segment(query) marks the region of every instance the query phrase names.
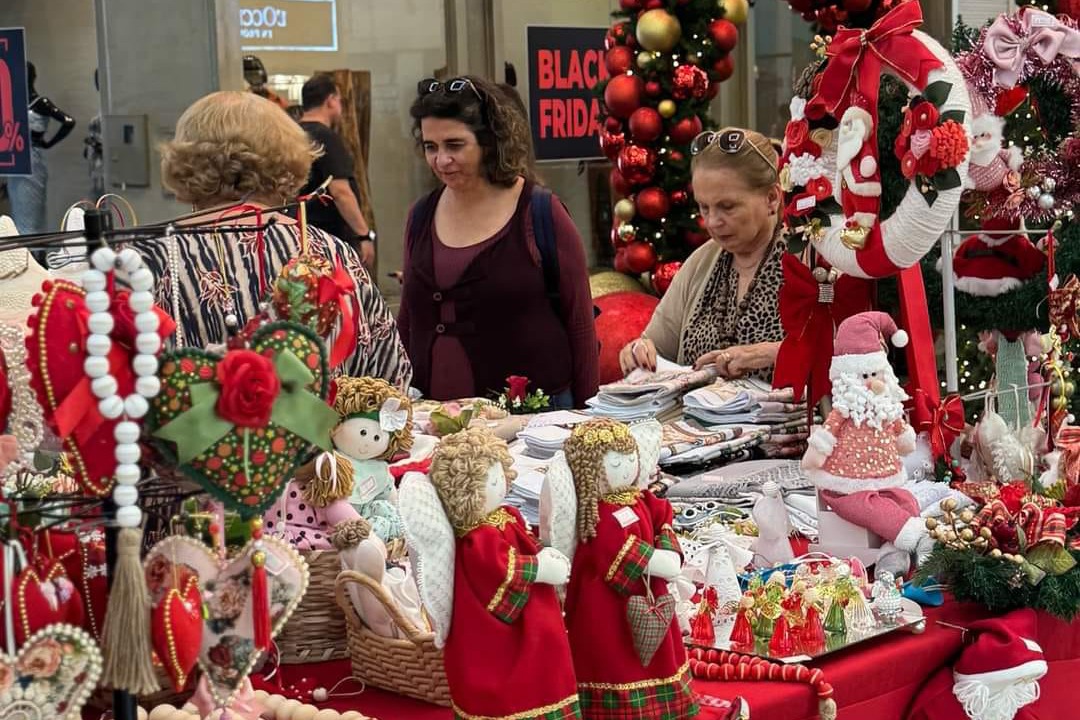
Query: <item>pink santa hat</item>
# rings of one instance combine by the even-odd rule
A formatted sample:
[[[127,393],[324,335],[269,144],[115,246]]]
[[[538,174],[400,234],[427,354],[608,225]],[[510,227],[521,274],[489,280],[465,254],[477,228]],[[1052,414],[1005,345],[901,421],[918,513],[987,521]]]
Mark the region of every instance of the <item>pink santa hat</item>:
[[[965,649],[954,666],[954,679],[953,692],[969,717],[975,719],[990,717],[1005,720],[1013,718],[1018,710],[1036,701],[1039,695],[1038,680],[1049,671],[1041,648],[1035,641],[1038,618],[1033,610],[1024,608],[1000,617],[985,620],[972,624],[968,630],[977,634],[975,641]]]
[[[893,319],[886,313],[875,311],[858,313],[846,319],[839,326],[834,342],[834,356],[830,370],[830,376],[870,370],[877,370],[889,366],[884,337],[888,338],[894,346],[900,348],[908,344],[908,335],[903,329],[898,329]]]

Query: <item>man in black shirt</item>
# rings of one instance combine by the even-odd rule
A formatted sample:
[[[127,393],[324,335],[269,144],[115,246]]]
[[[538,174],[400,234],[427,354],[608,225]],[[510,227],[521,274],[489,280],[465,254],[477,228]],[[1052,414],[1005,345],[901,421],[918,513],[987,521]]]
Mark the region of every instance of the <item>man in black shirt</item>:
[[[355,179],[353,160],[345,145],[332,126],[342,115],[341,97],[332,77],[326,74],[318,74],[307,80],[302,89],[302,105],[304,113],[299,122],[311,139],[324,149],[324,154],[313,163],[307,185],[301,190],[301,194],[309,194],[329,177],[333,177],[328,188],[334,204],[324,204],[317,200],[308,201],[307,218],[311,224],[342,239],[357,248],[365,265],[371,267],[375,258],[375,234],[370,228],[361,211],[358,200],[359,192]]]

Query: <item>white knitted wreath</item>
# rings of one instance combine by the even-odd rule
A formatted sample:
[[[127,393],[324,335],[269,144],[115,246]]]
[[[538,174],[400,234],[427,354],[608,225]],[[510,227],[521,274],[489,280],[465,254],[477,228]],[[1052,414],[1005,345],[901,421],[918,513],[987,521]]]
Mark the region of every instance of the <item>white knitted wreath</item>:
[[[845,240],[844,233],[855,220],[837,207],[842,201],[841,168],[837,168],[837,152],[841,129],[839,125],[830,132],[821,128],[810,132],[810,144],[819,140],[820,156],[814,163],[796,148],[788,147],[792,136],[790,129],[793,123],[805,122],[802,111],[806,104],[805,98],[796,98],[792,103],[792,119],[786,136],[780,180],[785,189],[785,225],[789,238],[801,236],[812,243],[828,262],[841,271],[862,278],[886,277],[917,263],[936,243],[957,209],[964,186],[935,190],[916,179],[911,180],[907,191],[892,216],[883,221],[878,217],[872,222],[880,227],[884,256]],[[939,109],[942,116],[964,114],[960,123],[970,146],[971,130],[971,102],[963,75],[947,51],[937,41],[916,29],[911,35],[942,63],[942,67],[931,71],[925,87],[917,87],[901,77],[913,98],[937,83],[948,84],[948,92]],[[831,193],[819,199],[809,200],[813,186],[799,186],[793,180],[804,180],[814,173],[813,164],[821,166],[821,176],[831,183]],[[968,158],[966,154],[955,170],[963,182],[967,182]],[[923,191],[928,189],[936,195],[931,203]],[[875,166],[863,157],[864,168]],[[886,63],[883,71],[894,75]],[[891,146],[877,152],[893,152]],[[818,185],[820,190],[827,192],[827,185]],[[842,118],[831,118],[839,123]]]

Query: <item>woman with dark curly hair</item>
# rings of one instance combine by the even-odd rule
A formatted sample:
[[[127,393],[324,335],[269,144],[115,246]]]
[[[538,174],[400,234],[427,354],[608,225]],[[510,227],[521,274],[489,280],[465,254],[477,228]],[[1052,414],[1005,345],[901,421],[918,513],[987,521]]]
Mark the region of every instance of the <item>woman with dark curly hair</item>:
[[[415,369],[414,385],[432,399],[445,400],[500,392],[510,374],[528,377],[531,390],[544,390],[559,408],[579,407],[598,390],[598,354],[584,248],[574,225],[562,203],[534,180],[531,132],[519,104],[502,87],[470,75],[445,82],[423,80],[411,109],[415,137],[441,186],[412,207],[406,232],[403,291],[398,323]]]
[[[267,210],[297,196],[319,151],[299,126],[273,102],[251,93],[222,91],[207,95],[190,106],[179,119],[174,138],[161,147],[162,184],[199,213],[179,226],[178,233],[168,240],[147,246],[146,263],[158,279],[158,303],[178,321],[174,344],[201,347],[226,343],[232,326],[241,328],[257,314],[269,283],[273,283],[284,265],[302,252],[299,225],[289,216]],[[335,263],[339,258],[353,280],[360,311],[355,314],[356,349],[337,369],[347,375],[378,377],[404,390],[410,383],[412,371],[391,314],[355,251],[339,238],[309,226],[308,251]],[[263,233],[184,232],[183,224],[235,226],[256,223],[272,223]],[[245,210],[262,210],[261,218],[229,219]]]

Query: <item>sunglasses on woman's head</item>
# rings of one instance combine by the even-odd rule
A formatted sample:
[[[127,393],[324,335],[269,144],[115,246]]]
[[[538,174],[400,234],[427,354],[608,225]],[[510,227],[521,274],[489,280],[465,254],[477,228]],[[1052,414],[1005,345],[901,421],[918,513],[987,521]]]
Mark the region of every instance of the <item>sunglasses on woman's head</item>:
[[[697,135],[690,143],[690,152],[693,157],[706,150],[709,146],[714,145],[727,154],[735,155],[741,152],[745,146],[749,145],[772,169],[776,173],[776,166],[754,143],[749,141],[745,132],[737,129],[731,129],[718,132],[714,131],[706,131]]]
[[[424,79],[418,83],[418,94],[423,96],[440,90],[451,93],[455,93],[460,92],[466,88],[470,89],[482,103],[485,99],[470,79],[462,77],[450,80],[445,83],[433,78]]]

